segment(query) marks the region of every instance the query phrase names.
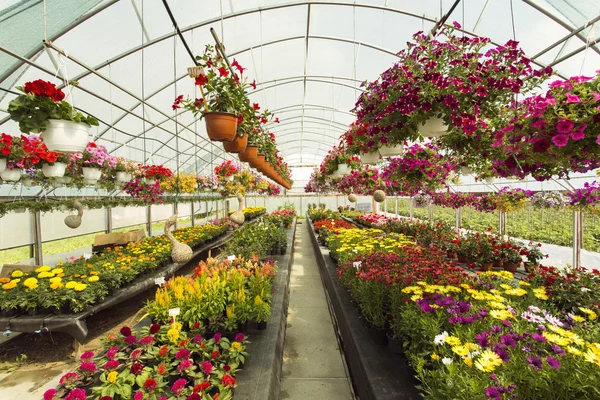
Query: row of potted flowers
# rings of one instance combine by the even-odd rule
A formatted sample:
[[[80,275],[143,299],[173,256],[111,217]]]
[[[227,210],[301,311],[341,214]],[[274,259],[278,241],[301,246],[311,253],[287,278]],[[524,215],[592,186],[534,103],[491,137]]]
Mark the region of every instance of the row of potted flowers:
[[[139,242],[107,249],[103,252],[95,255],[90,258],[82,257],[67,262],[59,263],[55,267],[45,266],[40,267],[33,272],[14,271],[10,278],[0,278],[1,285],[0,298],[0,310],[7,315],[15,315],[21,313],[76,313],[104,299],[117,289],[126,286],[141,275],[154,271],[170,260],[171,246],[166,236],[146,237]],[[207,242],[223,234],[229,228],[226,219],[216,223],[174,230],[173,235],[182,243],[195,247]]]

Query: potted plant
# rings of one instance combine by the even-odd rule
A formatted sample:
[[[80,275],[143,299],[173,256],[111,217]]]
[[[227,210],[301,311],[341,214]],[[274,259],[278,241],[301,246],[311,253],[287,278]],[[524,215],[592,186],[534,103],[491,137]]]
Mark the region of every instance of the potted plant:
[[[149,185],[153,185],[163,179],[168,178],[172,176],[172,171],[168,168],[161,165],[152,165],[148,166],[142,166],[143,176]]]
[[[98,120],[91,116],[87,116],[77,111],[66,101],[64,92],[53,84],[42,80],[28,82],[22,87],[16,88],[23,93],[11,101],[8,106],[8,110],[11,119],[19,123],[20,130],[24,133],[42,133],[43,140],[49,150],[67,153],[80,152],[84,150],[88,141],[90,127],[99,125]]]
[[[103,168],[115,169],[116,163],[114,157],[110,156],[106,148],[93,142],[89,142],[84,151],[80,154],[76,153],[75,155],[77,166],[79,167],[84,179],[84,183],[88,185],[95,185],[102,176]]]
[[[118,184],[125,183],[131,181],[133,176],[132,172],[134,171],[134,164],[133,162],[122,157],[115,157],[115,166],[114,170],[115,174],[115,179]]]
[[[202,94],[202,98],[192,99],[184,99],[182,94],[176,98],[172,108],[176,110],[182,106],[193,112],[194,116],[200,113],[205,120],[208,137],[213,141],[232,141],[236,137],[239,112],[244,106],[243,99],[247,100],[244,86],[240,77],[243,73],[243,69],[240,65],[238,69],[240,74],[230,72],[226,63],[213,46],[207,45],[202,56],[197,56],[196,60],[199,68],[195,69],[195,83],[199,88]]]
[[[38,163],[40,159],[35,153],[35,149],[36,145],[25,136],[17,137],[2,133],[2,138],[0,144],[0,176],[3,181],[14,182],[20,180],[23,169],[27,169]]]
[[[64,176],[69,159],[68,155],[59,152],[49,151],[44,142],[38,139],[34,139],[36,146],[35,152],[42,161],[42,165],[41,169],[44,176],[48,178],[59,178]]]
[[[513,242],[509,242],[508,245],[504,249],[503,254],[505,259],[504,264],[504,268],[505,270],[513,273],[516,272],[522,261],[522,257],[521,256],[519,247]]]
[[[540,261],[544,258],[549,256],[548,255],[544,255],[541,250],[541,243],[537,243],[530,241],[526,249],[523,249],[522,255],[525,255],[527,258],[527,262],[524,262],[524,267],[527,272],[531,273],[536,268],[540,265]]]

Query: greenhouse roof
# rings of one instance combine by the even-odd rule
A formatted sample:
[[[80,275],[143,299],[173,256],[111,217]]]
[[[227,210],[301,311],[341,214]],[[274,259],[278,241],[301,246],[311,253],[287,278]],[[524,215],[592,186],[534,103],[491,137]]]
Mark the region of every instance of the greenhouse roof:
[[[210,172],[216,163],[231,156],[207,139],[204,124],[189,112],[172,109],[173,99],[180,94],[194,96],[196,88],[185,70],[192,62],[174,28],[163,1],[155,0],[1,0],[0,5],[0,120],[3,132],[18,134],[18,126],[8,119],[7,104],[14,96],[16,86],[35,79],[55,81],[76,80],[80,84],[73,89],[71,100],[76,107],[97,117],[102,123],[93,130],[94,138],[114,154],[143,162],[150,162],[201,174]],[[395,62],[397,53],[417,30],[428,31],[453,6],[454,0],[423,0],[410,2],[397,0],[328,1],[223,0],[166,2],[193,53],[201,53],[205,44],[215,44],[209,29],[213,28],[226,46],[227,55],[247,68],[249,80],[256,79],[258,87],[251,95],[252,100],[275,112],[282,123],[268,127],[275,133],[279,148],[291,167],[317,165],[355,118],[351,111],[361,90],[361,82],[375,79]],[[592,75],[600,64],[599,32],[600,6],[597,0],[514,0],[501,2],[486,0],[462,0],[447,21],[457,20],[464,28],[464,34],[488,36],[498,45],[515,38],[537,65],[552,65],[561,76]]]

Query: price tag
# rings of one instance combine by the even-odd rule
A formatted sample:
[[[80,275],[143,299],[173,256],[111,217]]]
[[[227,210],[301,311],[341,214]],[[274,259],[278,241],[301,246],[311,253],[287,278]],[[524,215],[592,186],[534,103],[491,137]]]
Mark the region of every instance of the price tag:
[[[236,257],[235,255],[231,255],[227,257],[227,260],[230,261],[234,261]]]
[[[165,278],[163,277],[158,277],[160,278],[155,278],[155,284],[159,286],[162,286],[165,282]]]
[[[170,309],[168,310],[169,316],[176,316],[180,314],[180,308],[178,307],[176,308]]]
[[[355,253],[358,253],[357,249],[353,249],[354,254]]]
[[[354,268],[358,270],[361,267],[362,263],[361,261],[357,261],[353,262],[353,264]]]

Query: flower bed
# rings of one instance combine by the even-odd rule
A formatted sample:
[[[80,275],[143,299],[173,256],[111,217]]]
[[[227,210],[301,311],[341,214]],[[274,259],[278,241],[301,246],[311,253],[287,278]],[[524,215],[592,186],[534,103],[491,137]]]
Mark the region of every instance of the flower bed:
[[[86,259],[82,257],[70,263],[61,263],[52,268],[48,266],[42,266],[33,273],[25,273],[19,270],[14,271],[11,278],[2,278],[2,291],[0,291],[0,308],[4,313],[13,314],[24,312],[34,313],[43,312],[53,312],[76,313],[102,300],[118,288],[126,286],[140,275],[157,269],[170,259],[171,247],[166,236],[148,237],[137,243],[131,243],[124,247],[118,246]],[[173,234],[181,242],[195,247],[207,242],[223,234],[229,228],[226,224],[198,226],[176,230]]]
[[[270,314],[272,285],[276,267],[273,260],[261,262],[255,257],[248,260],[239,257],[232,261],[221,261],[211,258],[200,263],[194,272],[193,277],[178,277],[169,281],[156,292],[155,300],[147,304],[147,312],[154,322],[165,323],[170,322],[169,309],[179,308],[181,313],[178,319],[186,329],[193,328],[203,333],[220,331],[233,332],[240,330],[246,331],[246,324],[250,321],[261,323],[267,321]]]
[[[287,247],[287,238],[285,229],[278,223],[266,218],[257,223],[242,226],[242,228],[235,231],[231,240],[223,250],[224,254],[230,255],[234,255],[248,259],[255,255],[262,260],[268,255],[285,254]]]
[[[314,221],[313,225],[316,232],[320,232],[322,229],[329,230],[341,228],[342,229],[351,229],[355,227],[353,225],[343,220],[337,219],[331,219],[329,220],[320,220]]]
[[[242,210],[242,211],[246,219],[247,220],[251,220],[265,213],[267,208],[263,207],[247,207]],[[230,210],[229,215],[234,214],[232,213],[236,211],[231,211]]]
[[[76,371],[68,372],[62,376],[58,387],[49,389],[44,393],[44,400],[83,400],[87,398],[95,398],[103,400],[132,399],[138,400],[147,399],[175,400],[231,399],[236,382],[235,375],[246,359],[247,338],[241,333],[228,338],[217,333],[210,338],[203,337],[199,330],[182,331],[182,324],[175,321],[167,325],[153,324],[137,332],[126,326],[122,327],[119,334],[111,334],[104,338],[105,349],[98,353],[86,352],[81,355],[79,365]]]
[[[285,228],[290,227],[293,221],[296,216],[296,211],[293,209],[279,209],[274,211],[270,214],[270,218],[274,220],[277,223],[281,223]]]

